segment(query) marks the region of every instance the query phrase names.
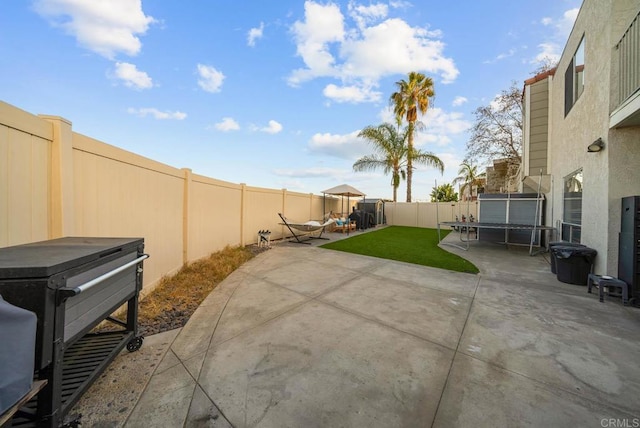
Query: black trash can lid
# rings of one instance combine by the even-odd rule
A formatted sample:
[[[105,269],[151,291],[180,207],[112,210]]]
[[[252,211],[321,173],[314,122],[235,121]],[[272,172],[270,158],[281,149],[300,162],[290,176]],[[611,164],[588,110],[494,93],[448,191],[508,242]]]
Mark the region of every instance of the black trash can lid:
[[[549,243],[549,247],[563,246],[570,247],[586,247],[586,245],[578,243],[575,243],[563,241],[554,241],[556,242],[551,242]]]
[[[595,258],[597,254],[597,250],[585,246],[581,247],[569,246],[554,246],[552,250],[557,258],[566,259],[572,257],[582,257],[586,258],[590,263]]]

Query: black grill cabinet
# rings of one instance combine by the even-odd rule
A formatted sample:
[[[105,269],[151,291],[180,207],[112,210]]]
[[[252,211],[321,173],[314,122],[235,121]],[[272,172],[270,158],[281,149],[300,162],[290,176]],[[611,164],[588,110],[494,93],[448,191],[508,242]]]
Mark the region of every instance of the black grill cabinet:
[[[626,282],[629,286],[630,301],[633,306],[640,306],[640,196],[629,196],[622,198],[622,206],[621,227],[619,240],[618,278]]]
[[[137,336],[138,297],[142,286],[142,272],[143,260],[148,257],[144,252],[144,240],[140,238],[90,238],[68,237],[0,249],[0,293],[7,302],[35,313],[37,317],[35,360],[35,379],[45,379],[49,382],[31,406],[33,414],[23,411],[13,420],[14,427],[36,420],[38,426],[57,427],[82,394],[125,346],[131,351],[139,349],[143,339]],[[117,325],[116,331],[90,332],[104,319]],[[111,317],[115,310],[127,303],[126,322]]]

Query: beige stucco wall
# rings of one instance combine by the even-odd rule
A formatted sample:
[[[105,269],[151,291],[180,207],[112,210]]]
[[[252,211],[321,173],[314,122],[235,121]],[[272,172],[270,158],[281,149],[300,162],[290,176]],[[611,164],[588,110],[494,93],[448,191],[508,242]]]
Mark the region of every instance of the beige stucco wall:
[[[610,15],[610,1],[588,1],[583,4],[558,66],[558,70],[552,83],[554,96],[551,104],[553,128],[551,133],[550,152],[551,171],[555,178],[554,206],[558,208],[555,212],[556,219],[562,219],[563,178],[579,169],[583,169],[582,243],[596,249],[601,256],[596,259],[596,271],[607,270],[606,260],[608,235],[607,228],[608,218],[607,209],[599,209],[598,204],[605,204],[607,199],[608,177],[607,150],[600,153],[587,153],[587,146],[601,136],[606,139],[608,128],[609,87],[602,82],[608,82],[610,62],[602,58],[608,58],[612,43],[608,26]],[[568,114],[564,118],[564,97],[565,73],[584,33],[585,37],[585,89]]]
[[[599,250],[595,268],[596,273],[617,274],[617,254],[621,195],[640,194],[640,175],[638,168],[640,157],[640,132],[639,128],[609,129],[609,119],[612,108],[615,104],[611,99],[612,90],[617,87],[617,75],[612,68],[614,47],[628,26],[630,21],[638,12],[640,5],[636,0],[586,0],[583,4],[558,66],[556,74],[552,82],[550,149],[550,171],[554,178],[554,188],[550,197],[554,205],[553,224],[562,217],[563,178],[579,169],[583,169],[582,243]],[[585,90],[568,114],[564,117],[564,74],[584,34],[585,38]],[[602,138],[606,145],[604,150],[598,153],[587,153],[587,146],[598,138]]]
[[[621,216],[621,198],[627,196],[640,195],[640,128],[625,128],[610,130],[607,149],[609,162],[608,211],[609,222],[608,227],[608,246],[609,250],[608,259],[608,274],[617,274],[618,244]]]
[[[621,203],[620,198],[627,196],[640,195],[640,132],[640,127],[628,127],[630,128],[609,129],[607,152],[609,165],[608,210],[609,219],[608,232],[608,241],[609,251],[608,258],[609,272],[617,273],[618,245],[618,236],[620,229]],[[636,0],[613,0],[611,18],[611,38],[613,44],[617,44],[633,20],[640,11],[640,3]],[[618,51],[613,48],[610,75],[610,90],[612,94],[616,94],[618,90]],[[617,96],[610,96],[609,110],[610,114],[617,108],[620,101]]]

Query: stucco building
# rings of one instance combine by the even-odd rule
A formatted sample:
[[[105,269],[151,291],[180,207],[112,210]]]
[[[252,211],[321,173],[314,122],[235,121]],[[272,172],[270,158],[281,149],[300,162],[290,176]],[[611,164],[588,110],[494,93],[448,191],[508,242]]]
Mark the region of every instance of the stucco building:
[[[616,275],[618,267],[618,252],[622,196],[640,195],[640,0],[584,0],[557,67],[525,81],[523,97],[524,111],[523,178],[519,189],[524,192],[537,191],[538,182],[547,199],[546,224],[558,227],[559,238],[585,244],[598,250],[595,269],[596,273]]]

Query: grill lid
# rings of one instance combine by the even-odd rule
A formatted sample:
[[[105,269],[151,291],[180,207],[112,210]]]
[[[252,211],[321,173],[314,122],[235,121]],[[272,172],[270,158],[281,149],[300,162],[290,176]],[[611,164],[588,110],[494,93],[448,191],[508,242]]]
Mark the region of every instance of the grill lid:
[[[67,237],[4,248],[0,248],[0,279],[23,278],[40,278],[47,277],[115,253],[125,253],[138,246],[143,244],[143,238],[108,238],[86,237]]]

